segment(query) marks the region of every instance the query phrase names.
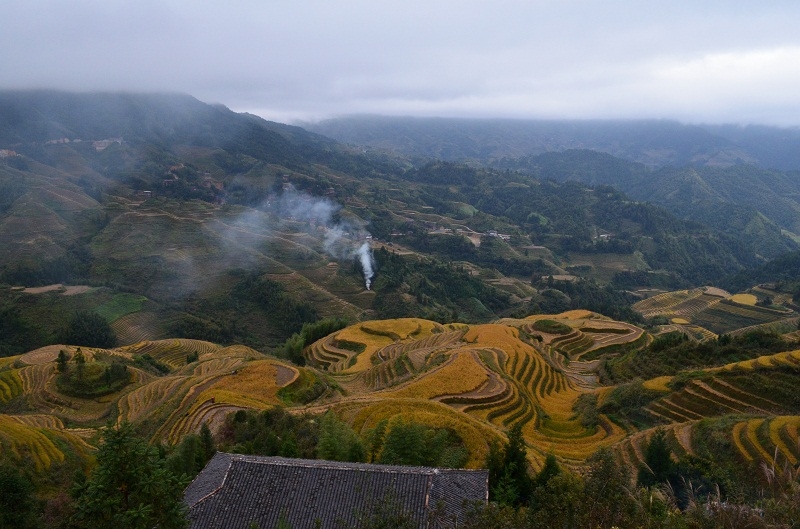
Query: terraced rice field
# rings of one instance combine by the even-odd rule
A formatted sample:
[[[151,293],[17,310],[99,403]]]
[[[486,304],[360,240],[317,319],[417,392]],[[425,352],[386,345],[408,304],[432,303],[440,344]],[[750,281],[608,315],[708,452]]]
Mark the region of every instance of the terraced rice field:
[[[71,357],[72,350],[75,349],[64,345],[50,345],[31,351],[20,356],[18,362],[27,365],[39,365],[53,363],[57,360],[60,350],[64,350],[71,354],[67,357]]]
[[[207,376],[192,376],[184,386],[191,384],[182,400],[156,434],[156,438],[164,438],[174,443],[187,433],[197,432],[205,421],[213,421],[217,427],[226,413],[240,409],[255,409],[260,410],[281,404],[278,394],[279,389],[289,384],[297,378],[298,374],[297,368],[282,364],[274,360],[265,359],[250,361],[231,371],[219,371]],[[222,359],[212,359],[207,362],[215,362]]]
[[[141,311],[125,315],[115,320],[110,326],[117,336],[118,343],[125,344],[134,344],[149,340],[156,340],[162,337],[161,323],[159,320],[158,315],[152,312]]]
[[[343,387],[354,395],[352,402],[390,399],[413,407],[434,401],[447,406],[463,421],[477,421],[495,432],[503,432],[515,423],[523,423],[523,432],[531,447],[532,464],[539,465],[548,453],[553,453],[567,464],[575,464],[588,456],[601,446],[609,445],[625,436],[625,431],[602,416],[600,427],[587,429],[575,418],[572,408],[580,395],[596,388],[597,376],[590,372],[599,362],[571,362],[568,370],[566,356],[557,348],[589,348],[633,341],[644,335],[638,327],[597,319],[597,315],[582,310],[562,319],[576,330],[566,335],[554,335],[543,341],[528,343],[521,338],[519,327],[526,331],[532,320],[503,320],[495,324],[475,325],[463,330],[438,332],[413,340],[417,326],[407,325],[387,344],[379,348],[372,344],[361,353],[342,353],[340,358],[325,358],[333,352],[324,339],[312,345],[308,354],[336,376]],[[352,340],[364,331],[362,324],[339,332]],[[367,364],[362,357],[369,357],[372,367],[358,371],[358,366]],[[387,334],[386,327],[376,326],[374,330]],[[347,409],[346,404],[337,404],[337,410]],[[346,370],[341,368],[348,363],[356,366]],[[587,332],[579,331],[582,326],[587,326]]]
[[[724,291],[709,287],[694,289],[660,294],[634,304],[633,308],[645,317],[663,316],[671,319],[680,332],[684,332],[698,340],[713,339],[719,334],[739,333],[758,328],[775,325],[783,321],[789,326],[797,314],[789,310],[755,306],[756,296],[749,294],[737,294],[732,296]]]
[[[656,418],[666,422],[667,438],[675,455],[692,454],[697,443],[696,430],[701,421],[730,421],[718,423],[726,426],[724,432],[743,464],[770,463],[776,458],[779,466],[786,462],[794,466],[800,462],[800,401],[797,397],[796,389],[800,380],[800,351],[791,351],[704,370],[703,377],[688,380],[681,389],[669,392],[666,396],[651,402],[645,409]],[[635,462],[630,444],[637,442],[638,434],[615,446],[618,460]],[[661,377],[644,383],[645,387],[668,392],[667,384],[673,377]]]
[[[157,379],[126,394],[118,400],[119,413],[117,422],[134,422],[152,414],[170,399],[181,393],[182,386],[190,379],[184,376],[170,376]]]
[[[718,334],[727,333],[746,327],[755,326],[793,317],[797,315],[789,311],[784,311],[748,305],[744,305],[728,300],[724,300],[693,317],[691,321]]]
[[[14,416],[0,414],[0,450],[4,455],[23,463],[30,463],[37,472],[43,472],[50,468],[53,463],[64,462],[65,454],[53,439],[58,438],[63,442],[71,445],[80,454],[85,454],[86,445],[83,441],[68,433],[52,430],[45,426],[29,423]]]
[[[448,362],[433,372],[416,380],[400,389],[386,393],[388,397],[431,399],[447,395],[456,395],[467,392],[473,391],[487,381],[489,374],[478,358],[470,349],[454,351]]]
[[[8,370],[0,372],[0,403],[5,403],[22,394],[24,390],[22,381],[17,370]]]
[[[356,431],[363,434],[383,420],[402,420],[419,422],[433,428],[449,428],[456,432],[464,442],[469,452],[468,468],[477,468],[484,464],[491,440],[500,438],[499,432],[478,421],[465,416],[443,404],[434,401],[399,399],[384,399],[379,401],[361,404],[356,402],[337,405],[333,409],[347,420]]]
[[[676,307],[701,297],[705,292],[701,287],[696,289],[676,291],[657,295],[635,303],[632,308],[646,318],[662,315],[670,315],[677,316],[679,315]]]
[[[296,381],[323,380],[330,384],[323,397],[296,411],[317,413],[331,408],[363,434],[382,420],[413,420],[439,428],[450,428],[463,439],[469,451],[469,466],[482,466],[491,440],[500,439],[513,424],[521,424],[532,466],[537,469],[549,453],[567,466],[579,466],[601,446],[612,446],[618,460],[636,467],[653,430],[629,432],[601,414],[595,427],[583,427],[573,409],[580,396],[595,392],[602,400],[613,388],[598,386],[597,370],[603,357],[642,348],[650,338],[642,329],[581,310],[553,316],[541,315],[523,320],[505,319],[493,324],[449,326],[414,318],[358,323],[313,343],[305,352],[310,364],[327,373],[292,366],[243,346],[222,347],[208,342],[178,339],[142,341],[110,351],[85,350],[87,355],[114,354],[127,359],[146,353],[172,369],[159,377],[132,367],[133,382],[120,393],[93,400],[68,398],[55,391],[55,362],[60,346],[34,351],[12,359],[0,359],[0,405],[21,399],[32,412],[15,420],[14,432],[36,444],[42,469],[58,456],[30,431],[46,431],[41,435],[70,435],[70,443],[84,443],[75,433],[87,438],[109,418],[148,425],[155,441],[177,442],[206,423],[217,429],[229,413],[241,409],[261,409],[284,405],[277,392]],[[674,455],[695,452],[697,424],[720,417],[737,417],[726,432],[743,462],[758,461],[775,453],[794,465],[799,461],[800,400],[793,397],[794,370],[800,366],[800,350],[727,365],[686,380],[681,390],[669,390],[674,377],[662,377],[644,382],[644,387],[664,393],[645,408],[655,421],[661,421]],[[699,289],[663,299],[684,311],[715,299],[715,307],[723,304],[721,296]],[[564,335],[533,332],[531,325],[536,319],[552,319],[569,327]],[[782,388],[777,397],[765,388],[771,380]],[[197,352],[198,360],[187,364],[187,355]],[[758,379],[760,386],[751,388],[745,382]],[[74,430],[64,430],[64,423],[79,426]]]
[[[169,339],[167,340],[145,341],[119,348],[115,350],[130,357],[137,355],[147,355],[173,369],[179,369],[187,364],[187,357],[196,352],[200,358],[222,351],[221,347],[213,343],[200,340],[188,339]],[[235,349],[228,349],[229,356],[241,356],[245,354],[253,354],[252,350],[243,346],[232,346],[244,348],[242,351]]]

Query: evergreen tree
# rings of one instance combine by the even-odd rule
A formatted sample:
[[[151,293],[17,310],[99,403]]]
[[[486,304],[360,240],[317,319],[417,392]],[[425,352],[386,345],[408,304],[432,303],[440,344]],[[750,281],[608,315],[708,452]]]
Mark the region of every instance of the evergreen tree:
[[[502,446],[495,442],[491,442],[486,464],[489,471],[489,477],[490,499],[505,505],[519,506],[527,503],[530,499],[534,483],[527,471],[527,450],[523,436],[521,424],[517,422],[508,432],[508,443]]]
[[[78,348],[76,353],[74,357],[74,361],[76,364],[77,377],[78,381],[82,381],[86,362],[85,357],[80,348]]]
[[[191,479],[198,474],[203,468],[207,462],[203,448],[200,436],[193,434],[185,436],[172,454],[166,460],[167,467],[171,472],[177,476],[186,476]]]
[[[500,480],[504,475],[504,467],[503,463],[504,455],[504,448],[494,438],[490,443],[487,457],[485,465],[489,472],[489,486],[490,500],[495,501],[499,501],[498,496]]]
[[[546,486],[549,480],[561,472],[561,470],[555,457],[553,454],[549,454],[546,458],[543,466],[540,472],[537,474],[533,484],[535,488],[543,487]]]
[[[102,432],[102,439],[97,456],[97,465],[84,484],[78,486],[76,492],[76,510],[70,521],[75,528],[107,529],[182,529],[187,528],[186,507],[181,498],[186,482],[167,469],[164,460],[160,459],[157,450],[135,436],[131,424],[125,423],[117,427],[107,427]]]
[[[505,470],[508,474],[517,491],[518,495],[514,504],[519,505],[524,504],[528,502],[533,488],[533,482],[527,470],[527,449],[522,432],[522,423],[517,422],[508,433],[508,443],[505,448],[503,461]]]
[[[368,450],[368,462],[376,462],[382,449],[388,424],[388,420],[384,419],[377,423],[375,427],[368,430],[365,435],[366,443]]]
[[[354,431],[331,411],[322,416],[317,451],[318,458],[336,461],[347,461],[362,462],[366,460],[366,452],[360,439]]]
[[[0,468],[0,529],[24,529],[36,527],[34,516],[36,508],[36,503],[34,495],[34,487],[30,480],[17,469],[11,466],[3,464]]]
[[[378,462],[383,464],[406,465],[420,466],[424,465],[426,460],[425,447],[425,426],[417,423],[408,423],[401,421],[392,426],[385,438]]]
[[[60,332],[59,339],[62,343],[80,345],[89,347],[106,348],[112,348],[116,343],[116,336],[107,321],[97,313],[89,311],[78,311],[72,317],[65,328]]]
[[[640,468],[638,474],[638,483],[643,486],[647,487],[666,482],[670,480],[675,473],[675,464],[671,458],[671,451],[668,446],[666,440],[666,434],[664,430],[659,428],[646,445],[644,452],[644,463]]]
[[[532,504],[528,522],[524,527],[534,529],[600,527],[584,523],[587,516],[587,508],[584,502],[584,482],[580,477],[570,472],[561,472],[549,479],[545,485],[537,489],[535,495],[535,500]]]
[[[625,468],[617,464],[613,455],[608,448],[602,448],[587,461],[590,466],[584,489],[583,502],[590,527],[632,527],[637,525],[632,520],[637,511],[636,501],[629,490],[630,476]]]
[[[68,361],[67,356],[65,350],[61,349],[59,352],[57,360],[57,369],[59,373],[65,373],[68,368]]]
[[[212,433],[207,423],[204,422],[200,431],[200,438],[203,455],[206,463],[213,457],[216,452],[216,448]]]

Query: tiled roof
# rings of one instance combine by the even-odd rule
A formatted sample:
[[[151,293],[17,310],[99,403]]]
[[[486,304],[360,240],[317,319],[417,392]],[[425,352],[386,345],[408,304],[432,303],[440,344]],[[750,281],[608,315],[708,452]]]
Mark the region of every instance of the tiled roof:
[[[254,521],[262,529],[276,528],[282,515],[293,529],[338,529],[355,527],[359,518],[380,511],[394,510],[406,513],[419,528],[434,527],[428,524],[428,510],[436,510],[440,520],[461,519],[468,504],[487,501],[488,487],[488,470],[461,470],[350,463],[217,453],[187,489],[184,498],[190,509],[189,516],[192,529],[248,529]]]

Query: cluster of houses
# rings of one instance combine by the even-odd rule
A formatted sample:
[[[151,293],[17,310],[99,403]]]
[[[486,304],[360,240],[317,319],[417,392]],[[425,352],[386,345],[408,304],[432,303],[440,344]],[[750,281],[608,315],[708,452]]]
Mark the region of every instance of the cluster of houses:
[[[509,241],[512,235],[499,233],[495,230],[490,230],[485,233],[476,232],[459,228],[455,229],[455,230],[451,228],[442,226],[435,226],[428,230],[428,234],[453,234],[467,236],[475,236],[479,237],[486,236],[495,238],[499,238],[505,241]]]

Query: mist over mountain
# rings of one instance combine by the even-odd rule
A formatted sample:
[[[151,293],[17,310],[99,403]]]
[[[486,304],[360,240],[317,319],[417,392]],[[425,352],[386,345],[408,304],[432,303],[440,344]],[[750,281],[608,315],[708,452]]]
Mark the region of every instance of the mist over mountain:
[[[50,302],[63,315],[76,302],[83,309],[124,299],[126,309],[108,316],[123,340],[183,336],[273,348],[306,323],[324,317],[364,318],[418,316],[439,320],[485,321],[542,309],[592,308],[623,317],[630,299],[617,297],[614,289],[673,288],[712,284],[798,246],[780,230],[795,230],[789,201],[781,217],[761,212],[765,205],[791,199],[791,181],[780,172],[760,170],[763,201],[746,207],[717,207],[747,192],[747,170],[735,181],[726,172],[739,168],[656,169],[601,153],[581,149],[496,160],[497,168],[411,157],[349,146],[304,129],[270,122],[179,94],[86,94],[18,91],[0,93],[0,242],[7,251],[0,255],[0,283],[31,287],[62,283],[88,285],[93,295]],[[552,298],[542,298],[542,278],[552,276],[582,281]],[[43,317],[36,343],[52,343],[62,318],[55,313]],[[35,300],[7,290],[7,306],[39,312]],[[677,178],[717,170],[691,188]]]
[[[373,116],[351,116],[303,124],[305,128],[347,143],[392,150],[407,156],[433,158],[454,161],[475,161],[490,164],[502,159],[529,156],[546,152],[573,149],[589,149],[608,153],[620,158],[654,167],[691,165],[712,166],[749,163],[766,168],[786,170],[800,169],[800,129],[759,126],[712,125],[694,125],[665,120],[533,120],[429,118]]]

